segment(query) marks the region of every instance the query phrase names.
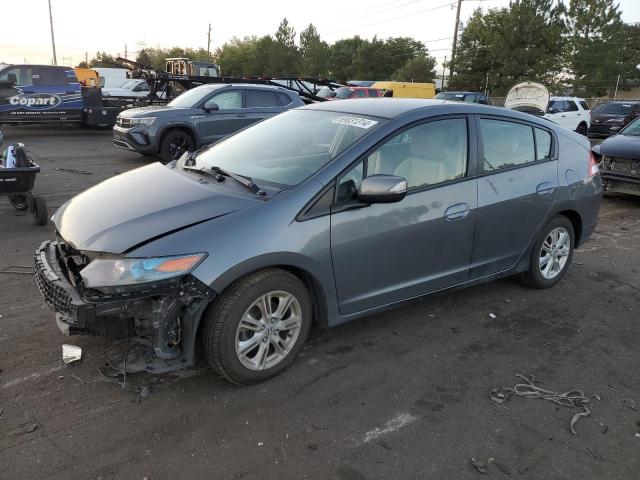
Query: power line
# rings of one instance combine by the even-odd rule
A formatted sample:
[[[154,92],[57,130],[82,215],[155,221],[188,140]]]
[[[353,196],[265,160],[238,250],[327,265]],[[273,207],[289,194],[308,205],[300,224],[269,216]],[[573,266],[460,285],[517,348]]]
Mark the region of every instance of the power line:
[[[422,1],[423,0],[410,0],[405,3],[391,7],[388,7],[388,3],[386,6],[389,8],[385,8],[377,12],[370,12],[364,15],[358,15],[354,18],[344,19],[337,22],[333,22],[332,25],[339,25],[351,22],[355,19],[356,20],[360,20],[360,19],[378,15],[382,13],[412,4]],[[402,0],[396,0],[399,1],[404,1]]]
[[[390,0],[392,1],[387,1],[374,5],[367,5],[367,10],[370,11],[382,7],[385,9],[390,5],[407,0]],[[362,6],[358,10],[354,10],[341,15],[342,18],[351,18],[351,20],[361,18],[362,16]],[[396,9],[402,5],[399,5],[395,7]]]
[[[326,34],[337,33],[341,31],[358,29],[370,26],[377,25],[381,23],[387,23],[391,22],[405,18],[436,10],[441,8],[454,6],[454,3],[447,3],[438,6],[423,10],[418,11],[403,15],[366,24],[363,25],[353,26],[346,28],[335,29],[328,32],[325,32]]]

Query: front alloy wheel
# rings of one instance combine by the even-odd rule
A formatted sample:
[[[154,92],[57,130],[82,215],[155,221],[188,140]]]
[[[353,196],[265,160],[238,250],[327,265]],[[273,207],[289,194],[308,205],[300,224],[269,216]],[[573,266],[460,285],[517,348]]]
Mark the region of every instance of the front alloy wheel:
[[[305,343],[311,326],[312,306],[309,293],[305,285],[298,277],[282,269],[270,268],[240,279],[227,288],[203,318],[202,341],[207,362],[222,376],[237,385],[248,385],[265,380],[281,372],[292,362]]]
[[[247,310],[238,325],[236,336],[236,355],[241,364],[251,370],[258,371],[270,368],[284,360],[297,340],[302,326],[302,313],[299,301],[290,293],[282,291],[273,291],[259,297]]]

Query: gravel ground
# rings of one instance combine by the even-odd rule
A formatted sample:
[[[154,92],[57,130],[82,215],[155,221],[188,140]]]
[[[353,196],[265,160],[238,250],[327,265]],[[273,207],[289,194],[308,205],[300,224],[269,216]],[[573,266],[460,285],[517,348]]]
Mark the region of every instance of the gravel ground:
[[[436,297],[324,331],[313,331],[307,346],[293,366],[277,378],[254,387],[238,388],[225,383],[203,365],[176,374],[131,376],[130,387],[151,386],[151,394],[143,400],[101,377],[96,369],[124,346],[100,338],[63,336],[56,328],[51,310],[45,307],[31,275],[0,274],[0,478],[15,479],[205,479],[463,479],[513,477],[527,479],[636,479],[640,470],[640,323],[640,198],[605,198],[596,235],[576,252],[571,270],[556,288],[540,291],[525,288],[511,278]],[[53,209],[68,198],[104,179],[154,160],[111,147],[109,131],[69,128],[5,128],[7,142],[22,141],[42,168],[35,187]],[[31,265],[34,248],[53,235],[52,227],[35,227],[29,215],[19,214],[0,198],[0,271],[12,265]],[[578,419],[575,436],[570,433],[570,420],[577,411],[545,401],[512,397],[502,405],[493,404],[488,395],[490,388],[518,383],[515,373],[534,375],[544,388],[557,391],[582,389],[590,400],[591,417]],[[72,343],[83,347],[82,361],[65,366],[61,360],[61,343]],[[473,467],[471,459],[486,463],[486,477]]]

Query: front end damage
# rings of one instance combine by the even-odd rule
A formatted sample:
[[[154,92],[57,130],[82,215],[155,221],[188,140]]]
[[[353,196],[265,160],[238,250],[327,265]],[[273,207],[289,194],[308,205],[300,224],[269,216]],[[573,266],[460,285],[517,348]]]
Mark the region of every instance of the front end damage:
[[[603,186],[606,192],[615,193],[621,193],[635,195],[640,195],[640,160],[623,158],[608,156],[604,156],[599,166],[603,182]]]
[[[206,285],[190,274],[169,279],[137,285],[102,288],[86,288],[78,272],[92,261],[86,255],[72,248],[62,240],[44,242],[35,252],[35,275],[38,286],[48,306],[54,310],[58,327],[66,334],[96,335],[114,339],[134,339],[144,347],[139,359],[128,364],[127,371],[145,370],[155,374],[192,366],[195,360],[195,341],[198,325],[206,307],[215,297],[215,293]]]

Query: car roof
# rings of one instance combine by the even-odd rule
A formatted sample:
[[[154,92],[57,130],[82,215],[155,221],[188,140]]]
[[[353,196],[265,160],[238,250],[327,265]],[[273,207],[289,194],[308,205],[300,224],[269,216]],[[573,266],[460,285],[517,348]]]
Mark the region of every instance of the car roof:
[[[579,97],[567,96],[550,96],[550,100],[572,100],[585,101],[584,98]]]
[[[446,107],[445,111],[439,108],[437,114],[477,114],[496,115],[536,123],[547,126],[557,126],[556,124],[542,117],[538,117],[530,114],[504,108],[474,103],[433,99],[397,98],[368,98],[363,99],[348,99],[336,101],[326,101],[300,107],[298,109],[326,111],[356,115],[363,115],[389,119],[395,118],[411,112],[441,107]]]
[[[243,88],[248,89],[263,89],[277,91],[289,92],[290,90],[286,88],[278,86],[270,85],[257,84],[243,83],[214,83],[210,84],[204,84],[195,88],[214,90],[227,87]]]

